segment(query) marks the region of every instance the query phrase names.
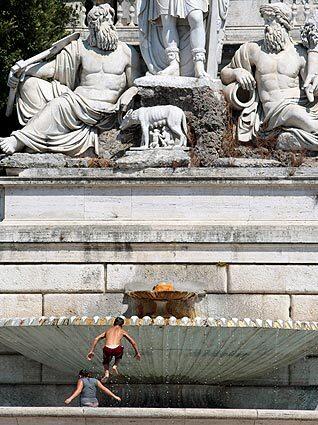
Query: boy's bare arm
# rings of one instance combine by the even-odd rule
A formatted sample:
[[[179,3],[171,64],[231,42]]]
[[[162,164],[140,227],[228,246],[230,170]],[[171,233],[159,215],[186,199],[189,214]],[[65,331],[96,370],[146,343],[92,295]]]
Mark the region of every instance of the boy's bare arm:
[[[102,391],[109,396],[114,398],[119,401],[121,401],[121,398],[116,395],[102,384],[99,380],[98,383],[98,388]]]
[[[91,361],[94,356],[94,350],[96,346],[100,340],[105,338],[106,331],[96,337],[93,341],[91,348],[87,356],[87,359]]]
[[[123,335],[123,337],[127,339],[130,343],[134,349],[135,351],[135,356],[139,361],[141,357],[141,355],[138,349],[137,344],[133,338],[126,332],[124,332]]]
[[[65,400],[65,404],[70,404],[73,399],[80,395],[83,389],[83,384],[82,380],[78,380],[77,384],[77,388],[76,389],[73,393],[69,398]]]

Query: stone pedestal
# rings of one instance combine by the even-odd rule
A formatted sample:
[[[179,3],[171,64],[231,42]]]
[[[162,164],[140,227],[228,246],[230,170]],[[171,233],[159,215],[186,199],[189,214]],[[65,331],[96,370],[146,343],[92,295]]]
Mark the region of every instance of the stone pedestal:
[[[229,120],[228,108],[223,94],[221,81],[218,79],[213,80],[184,77],[148,76],[136,80],[135,83],[139,89],[139,106],[148,107],[159,105],[173,105],[182,109],[186,115],[188,127],[188,145],[191,149],[191,165],[195,166],[202,165],[207,165],[209,161],[209,157],[215,154],[219,157],[226,156],[223,152],[223,144],[226,139]]]

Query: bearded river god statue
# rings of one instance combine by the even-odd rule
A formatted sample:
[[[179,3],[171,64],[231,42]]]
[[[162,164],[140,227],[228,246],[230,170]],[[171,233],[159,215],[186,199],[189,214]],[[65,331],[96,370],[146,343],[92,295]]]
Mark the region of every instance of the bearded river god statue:
[[[184,0],[138,0],[138,20],[140,35],[140,46],[143,57],[151,74],[168,75],[168,76],[207,77],[216,78],[218,64],[221,60],[225,22],[229,5],[229,0]],[[207,71],[204,69],[207,61]]]
[[[16,103],[19,121],[23,128],[12,133],[10,137],[0,139],[0,147],[4,153],[11,154],[24,150],[34,153],[47,152],[56,152],[78,157],[92,147],[98,155],[98,129],[107,130],[113,127],[121,111],[126,110],[137,90],[132,84],[138,72],[138,55],[124,43],[119,41],[117,33],[113,24],[114,11],[107,3],[92,8],[87,17],[90,34],[87,40],[75,39],[62,49],[53,59],[31,64],[19,72],[19,61],[15,66],[9,78],[9,85],[12,90],[17,89]]]
[[[307,22],[302,30],[302,39],[303,45],[295,45],[291,39],[290,32],[292,25],[292,12],[290,7],[283,3],[273,3],[261,6],[260,12],[265,21],[265,33],[263,41],[246,43],[239,48],[229,65],[224,68],[221,73],[221,78],[226,87],[227,96],[234,108],[241,110],[238,125],[238,139],[243,142],[248,142],[257,136],[265,137],[274,130],[279,133],[276,148],[287,150],[307,150],[318,151],[318,107],[316,95],[318,95],[318,54],[317,50],[318,34],[317,26],[314,20]]]

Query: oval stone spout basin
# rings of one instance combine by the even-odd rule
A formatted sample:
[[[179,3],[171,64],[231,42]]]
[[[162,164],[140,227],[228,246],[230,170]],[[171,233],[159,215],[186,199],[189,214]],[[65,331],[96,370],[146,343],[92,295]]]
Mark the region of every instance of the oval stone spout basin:
[[[305,322],[240,319],[186,318],[179,320],[173,317],[166,319],[159,317],[153,320],[147,316],[142,319],[133,317],[125,320],[126,329],[138,342],[142,357],[140,363],[132,358],[133,350],[125,344],[125,353],[120,370],[126,380],[130,382],[175,383],[215,383],[229,381],[247,380],[280,366],[289,364],[309,353],[318,343],[318,322]],[[85,360],[91,340],[114,322],[112,317],[68,317],[54,318],[41,317],[25,319],[16,318],[0,320],[0,342],[30,358],[63,372],[75,373],[83,367],[89,367],[97,372],[101,372],[102,351],[100,346],[92,363]]]
[[[126,294],[135,300],[136,300],[136,310],[140,318],[146,315],[153,317],[161,316],[166,317],[174,316],[177,318],[181,318],[185,316],[192,318],[195,318],[195,310],[193,305],[193,301],[196,296],[194,292],[170,290],[159,291],[154,290],[150,291],[131,291]]]

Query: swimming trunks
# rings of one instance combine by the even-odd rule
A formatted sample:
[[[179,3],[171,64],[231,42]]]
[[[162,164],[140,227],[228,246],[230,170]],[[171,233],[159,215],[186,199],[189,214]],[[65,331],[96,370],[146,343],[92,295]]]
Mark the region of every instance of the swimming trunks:
[[[103,364],[109,364],[113,357],[116,359],[114,360],[119,360],[123,357],[123,353],[124,347],[119,345],[120,346],[114,347],[116,348],[111,348],[107,346],[106,345],[103,349]]]

